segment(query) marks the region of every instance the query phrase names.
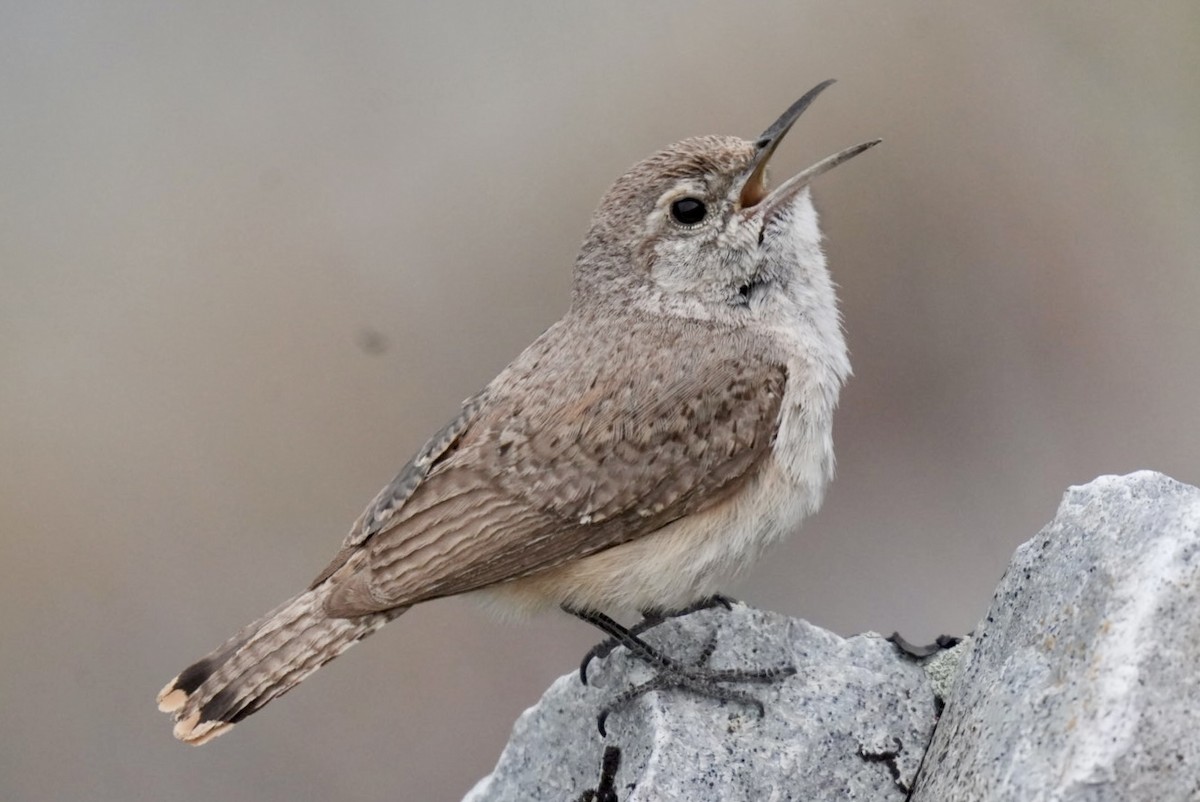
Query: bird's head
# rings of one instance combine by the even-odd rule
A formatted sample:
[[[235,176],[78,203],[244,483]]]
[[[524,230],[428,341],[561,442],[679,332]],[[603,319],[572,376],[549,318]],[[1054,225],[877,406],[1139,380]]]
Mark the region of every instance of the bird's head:
[[[576,268],[576,305],[606,301],[691,317],[735,321],[757,313],[767,316],[780,301],[792,302],[812,278],[827,281],[816,216],[808,189],[811,180],[878,143],[879,139],[862,143],[822,160],[769,191],[767,184],[767,164],[781,141],[816,96],[834,81],[825,81],[807,92],[755,140],[713,135],[682,140],[637,164],[611,187],[595,213]]]

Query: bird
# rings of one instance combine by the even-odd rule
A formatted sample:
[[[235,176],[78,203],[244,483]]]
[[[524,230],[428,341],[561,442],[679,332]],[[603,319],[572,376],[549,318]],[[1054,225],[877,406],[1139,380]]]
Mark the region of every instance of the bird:
[[[524,614],[558,607],[600,627],[613,638],[600,651],[621,643],[660,669],[652,688],[677,687],[715,696],[729,681],[765,681],[790,672],[780,669],[715,672],[664,657],[611,617],[624,611],[643,612],[649,625],[671,614],[724,602],[718,588],[746,568],[765,547],[797,529],[819,507],[835,469],[831,418],[851,369],[834,287],[809,186],[813,179],[880,142],[875,139],[835,153],[769,190],[766,168],[782,139],[831,79],[805,93],[756,139],[708,135],[682,140],[644,159],[615,181],[597,206],[575,263],[570,308],[456,413],[367,505],[331,561],[303,591],[247,626],[171,680],[157,695],[158,708],[174,717],[174,737],[196,746],[211,741],[419,602],[472,593],[499,610]]]

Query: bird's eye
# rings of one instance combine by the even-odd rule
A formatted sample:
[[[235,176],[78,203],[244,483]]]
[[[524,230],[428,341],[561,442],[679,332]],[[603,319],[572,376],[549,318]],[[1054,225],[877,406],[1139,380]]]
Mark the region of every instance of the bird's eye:
[[[682,225],[689,226],[698,224],[705,218],[707,211],[705,204],[697,198],[685,197],[673,202],[670,207],[671,215],[676,222]]]

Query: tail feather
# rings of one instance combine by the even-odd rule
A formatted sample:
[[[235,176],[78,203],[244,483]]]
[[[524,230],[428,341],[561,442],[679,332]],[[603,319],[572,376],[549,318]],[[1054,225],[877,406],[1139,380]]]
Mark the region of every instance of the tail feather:
[[[188,667],[162,689],[157,697],[159,709],[175,716],[175,738],[197,745],[207,742],[287,691],[329,661],[403,612],[403,608],[351,618],[334,618],[325,613],[326,584],[296,596],[242,630],[204,658]]]

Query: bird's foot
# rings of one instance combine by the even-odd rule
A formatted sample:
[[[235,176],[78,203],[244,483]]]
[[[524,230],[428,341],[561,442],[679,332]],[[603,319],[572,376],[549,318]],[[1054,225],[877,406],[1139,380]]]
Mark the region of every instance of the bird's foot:
[[[643,612],[643,619],[632,627],[622,628],[625,633],[636,637],[670,618],[685,616],[698,611],[720,607],[730,610],[736,600],[722,594],[715,594],[680,610],[668,612],[649,610]],[[592,660],[605,658],[618,646],[623,645],[622,639],[617,636],[610,636],[593,647],[587,652],[581,662],[579,671],[582,684],[588,685],[587,670]],[[594,624],[590,619],[573,611],[567,611]]]
[[[606,722],[610,714],[649,692],[656,691],[676,690],[712,699],[722,703],[734,703],[754,708],[760,718],[765,714],[763,702],[749,692],[732,689],[727,685],[740,683],[769,684],[796,674],[795,666],[788,665],[765,669],[709,669],[706,664],[717,646],[715,632],[706,645],[697,664],[693,666],[684,666],[657,652],[648,660],[656,669],[655,676],[622,692],[608,702],[597,715],[597,727],[601,736],[606,737]],[[639,658],[646,659],[641,653],[633,651]]]
[[[723,703],[731,702],[755,708],[761,718],[765,711],[761,701],[748,692],[732,689],[727,685],[742,683],[769,684],[795,674],[795,668],[789,665],[760,669],[710,669],[707,664],[715,650],[717,641],[716,632],[710,636],[695,665],[686,666],[667,656],[641,639],[634,628],[627,629],[603,614],[570,611],[575,615],[605,631],[615,643],[607,648],[606,653],[617,645],[625,646],[632,655],[650,665],[655,671],[655,676],[620,693],[603,707],[597,717],[597,726],[602,737],[606,735],[606,722],[610,714],[649,692],[664,690],[678,690],[713,699]],[[728,604],[726,601],[712,601],[696,609]]]

